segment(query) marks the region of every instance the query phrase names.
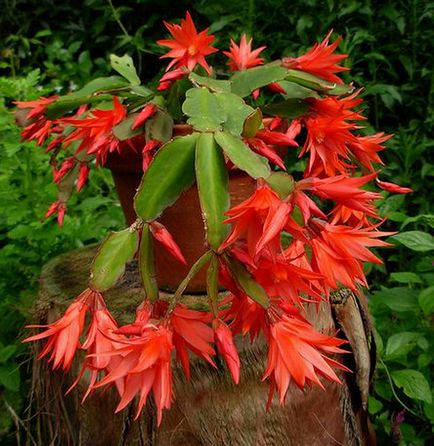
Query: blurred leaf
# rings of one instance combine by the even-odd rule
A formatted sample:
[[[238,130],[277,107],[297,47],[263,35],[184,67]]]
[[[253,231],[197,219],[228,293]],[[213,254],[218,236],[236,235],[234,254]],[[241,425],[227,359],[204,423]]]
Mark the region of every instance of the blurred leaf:
[[[120,74],[126,79],[133,85],[140,85],[140,79],[137,74],[132,58],[126,54],[121,57],[111,53],[110,57],[110,61],[112,68]]]
[[[407,232],[403,232],[394,236],[390,237],[393,241],[396,241],[409,248],[415,251],[421,252],[425,252],[429,251],[434,250],[434,237],[427,233],[419,231],[409,231]]]
[[[407,369],[405,370],[400,370],[392,371],[391,375],[394,382],[398,387],[402,388],[405,394],[411,398],[424,401],[431,404],[432,400],[429,383],[423,375],[423,374],[416,370]]]
[[[392,281],[395,281],[401,283],[423,283],[423,282],[419,275],[416,274],[412,272],[398,272],[396,273],[391,273],[390,277]]]

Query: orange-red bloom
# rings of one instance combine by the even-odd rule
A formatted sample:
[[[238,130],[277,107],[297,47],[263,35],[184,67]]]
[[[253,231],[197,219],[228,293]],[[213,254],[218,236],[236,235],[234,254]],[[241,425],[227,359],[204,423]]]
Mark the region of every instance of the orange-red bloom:
[[[215,340],[218,351],[223,357],[228,367],[233,379],[236,384],[238,384],[240,376],[240,361],[237,349],[233,341],[233,337],[231,329],[222,321],[218,319],[214,321],[214,326]]]
[[[90,115],[84,119],[72,118],[64,118],[60,120],[60,124],[68,124],[75,128],[64,140],[65,147],[74,141],[81,141],[80,145],[77,150],[77,153],[85,150],[87,155],[96,154],[98,164],[105,164],[108,154],[116,150],[120,151],[120,142],[113,133],[113,128],[125,118],[127,113],[126,107],[122,105],[117,97],[113,97],[113,109],[108,110],[96,109],[91,110]]]
[[[349,69],[338,65],[341,61],[347,58],[348,56],[344,54],[341,55],[333,54],[341,40],[341,36],[329,46],[329,40],[333,31],[332,29],[321,43],[315,45],[305,54],[296,58],[283,58],[282,65],[287,68],[304,71],[320,77],[331,82],[342,83],[342,80],[334,73],[338,73]]]
[[[332,225],[315,219],[310,222],[311,238],[309,242],[312,252],[312,258],[311,263],[313,270],[323,274],[327,285],[333,289],[338,288],[339,284],[349,288],[353,290],[357,290],[357,285],[367,286],[367,282],[363,270],[363,266],[362,262],[370,262],[380,264],[383,262],[369,250],[368,247],[390,246],[390,244],[377,239],[383,236],[393,235],[393,232],[384,232],[376,231],[374,226],[363,228],[357,228],[341,225]]]
[[[27,328],[46,328],[45,332],[26,338],[23,342],[29,342],[38,340],[47,339],[47,343],[37,358],[42,358],[46,356],[51,352],[49,359],[53,364],[53,369],[61,368],[66,371],[70,368],[76,351],[80,346],[80,336],[83,330],[85,317],[89,307],[100,294],[96,291],[88,289],[81,293],[67,309],[65,313],[60,319],[53,323],[46,325],[31,325]]]
[[[158,222],[154,221],[149,226],[152,234],[155,239],[159,241],[170,254],[179,261],[185,265],[187,263],[179,247],[165,226]]]
[[[383,198],[379,193],[367,191],[359,188],[368,183],[375,178],[377,174],[375,173],[360,177],[347,177],[342,175],[326,178],[307,178],[297,183],[296,188],[300,190],[309,190],[323,199],[327,199],[332,200],[350,209],[363,212],[364,214],[375,218],[379,218],[376,211],[373,201]]]
[[[62,226],[63,224],[64,219],[66,211],[66,203],[62,201],[58,200],[60,201],[53,202],[50,206],[46,213],[44,218],[49,218],[52,214],[57,214],[57,221],[59,226]]]
[[[151,104],[146,104],[145,106],[137,116],[133,123],[131,127],[134,130],[140,127],[157,112],[157,107],[155,104],[149,103]]]
[[[210,45],[214,39],[214,35],[207,35],[208,28],[198,33],[193,22],[189,12],[186,12],[186,18],[182,20],[180,25],[163,22],[174,39],[164,40],[158,40],[157,43],[170,49],[171,50],[160,58],[169,58],[173,59],[169,64],[166,71],[170,70],[174,65],[178,68],[185,67],[190,71],[194,69],[197,64],[201,65],[210,75],[211,69],[204,58],[218,50]]]
[[[45,112],[48,106],[57,100],[59,96],[51,96],[46,98],[42,97],[34,101],[17,101],[13,103],[19,108],[25,110],[29,110],[26,116],[28,123],[21,132],[22,140],[26,140],[28,141],[35,140],[38,145],[42,145],[50,135],[53,129],[53,121],[45,118]]]
[[[229,58],[228,65],[232,71],[241,71],[260,65],[264,64],[264,60],[262,57],[258,57],[261,52],[267,47],[265,46],[260,47],[254,50],[253,51],[251,47],[252,43],[252,38],[247,41],[247,38],[245,34],[242,34],[239,46],[231,39],[230,50],[222,52]]]
[[[403,187],[393,183],[381,181],[377,179],[376,181],[378,186],[382,189],[389,192],[394,193],[405,194],[413,192],[412,188]]]
[[[283,405],[291,378],[299,388],[303,389],[305,385],[316,384],[323,388],[319,375],[330,381],[341,382],[332,367],[348,370],[345,366],[330,358],[325,354],[336,353],[345,353],[344,349],[338,348],[347,341],[316,332],[308,322],[284,315],[278,321],[273,323],[270,328],[268,359],[267,367],[265,371],[263,379],[270,378],[271,384],[268,406],[270,405],[272,396],[276,387],[279,395],[279,402]]]
[[[170,408],[172,397],[172,386],[171,353],[173,349],[172,334],[171,330],[162,325],[156,326],[150,323],[144,327],[141,336],[129,338],[123,341],[124,346],[110,352],[115,356],[122,355],[119,363],[98,383],[94,387],[100,387],[124,378],[125,384],[122,390],[120,402],[115,412],[118,412],[127,406],[137,394],[138,396],[136,419],[139,416],[145,404],[149,393],[152,389],[157,409],[157,424],[161,423],[163,410]]]
[[[237,239],[245,238],[249,255],[253,258],[262,250],[268,246],[273,247],[276,252],[280,246],[280,233],[285,226],[292,208],[290,204],[281,200],[277,194],[264,182],[259,182],[256,190],[252,196],[240,204],[233,207],[224,214],[230,217],[224,222],[233,224],[232,231],[220,248],[222,250],[234,243]]]

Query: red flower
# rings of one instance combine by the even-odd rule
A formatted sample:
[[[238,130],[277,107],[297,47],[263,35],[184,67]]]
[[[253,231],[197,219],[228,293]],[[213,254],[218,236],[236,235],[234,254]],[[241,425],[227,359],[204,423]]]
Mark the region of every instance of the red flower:
[[[116,410],[118,412],[127,406],[135,396],[139,396],[137,407],[137,419],[146,403],[148,394],[152,389],[157,410],[157,424],[161,423],[163,409],[170,408],[172,397],[172,385],[171,354],[173,347],[171,330],[161,325],[157,326],[149,323],[144,328],[140,337],[133,337],[123,341],[124,347],[113,350],[111,354],[115,356],[121,355],[121,360],[101,381],[93,387],[97,388],[114,382],[123,378],[125,382],[120,402]]]
[[[133,123],[131,127],[133,131],[134,130],[140,127],[157,112],[157,108],[155,104],[146,104],[145,106],[137,116]]]
[[[48,106],[57,100],[59,96],[51,96],[47,98],[42,97],[37,100],[25,102],[26,101],[16,101],[15,103],[19,109],[29,110],[25,118],[27,122],[25,127],[21,132],[22,140],[36,140],[38,145],[42,145],[51,134],[53,127],[53,121],[45,119],[45,112]]]
[[[376,181],[378,186],[382,189],[392,193],[406,194],[414,191],[410,188],[400,186],[393,183],[388,182],[384,182],[377,179]]]
[[[330,381],[341,382],[332,367],[349,370],[344,366],[325,355],[332,353],[346,353],[339,347],[347,341],[316,332],[308,322],[284,315],[278,321],[273,323],[270,328],[268,359],[267,367],[265,371],[263,379],[270,378],[271,383],[268,407],[276,386],[279,395],[280,403],[283,405],[291,378],[301,390],[306,385],[316,384],[322,388],[324,388],[318,376],[322,376]]]
[[[241,71],[260,65],[264,64],[264,60],[262,57],[258,57],[261,51],[263,51],[266,47],[265,45],[254,50],[251,49],[252,39],[248,41],[246,35],[242,34],[239,46],[231,39],[230,51],[224,51],[223,53],[229,58],[228,65],[232,71]]]
[[[83,329],[86,313],[97,297],[99,293],[91,289],[87,289],[81,293],[67,309],[65,313],[60,319],[53,323],[46,325],[31,325],[26,328],[46,328],[45,332],[26,338],[23,342],[29,342],[47,338],[47,343],[37,358],[42,358],[46,356],[51,352],[49,360],[53,362],[53,370],[60,367],[66,372],[71,366],[76,350],[80,347],[80,343],[79,339]]]
[[[86,370],[90,370],[90,376],[88,389],[83,397],[83,402],[91,392],[100,372],[107,374],[120,363],[121,356],[114,356],[107,354],[122,347],[126,337],[113,333],[118,329],[117,324],[110,313],[107,309],[101,294],[95,293],[94,301],[90,309],[92,313],[92,319],[88,331],[87,337],[81,348],[87,351],[88,354],[84,361],[80,374],[67,392],[68,394],[81,379]],[[120,379],[114,382],[120,394],[123,392],[124,381]]]
[[[264,255],[259,258],[252,273],[257,282],[264,288],[270,298],[287,300],[293,305],[301,305],[302,301],[320,303],[323,299],[320,293],[323,291],[319,281],[323,279],[323,275],[310,269],[305,269],[292,263],[292,259],[286,257],[286,253],[278,255],[274,258]]]
[[[56,213],[57,213],[57,217],[58,225],[61,226],[63,225],[64,218],[66,211],[66,203],[62,201],[57,201],[53,203],[52,203],[45,215],[44,218],[47,218]]]
[[[120,151],[120,142],[113,133],[113,128],[125,118],[127,113],[126,107],[122,105],[117,97],[113,97],[113,109],[108,110],[92,109],[88,117],[82,119],[74,118],[64,118],[60,120],[60,124],[68,124],[76,128],[64,139],[65,147],[74,141],[82,141],[77,150],[77,153],[85,150],[87,155],[96,154],[98,164],[105,164],[108,154],[116,150]]]
[[[169,88],[175,81],[183,78],[187,76],[188,75],[188,71],[184,68],[179,68],[168,72],[163,75],[160,80],[157,89],[159,91],[163,91]]]
[[[327,284],[331,289],[336,289],[340,284],[355,291],[358,285],[368,286],[366,280],[363,270],[362,262],[370,262],[380,264],[383,262],[371,252],[368,247],[390,246],[390,244],[377,239],[383,236],[393,235],[393,232],[385,232],[375,231],[373,226],[362,229],[341,225],[331,225],[318,220],[312,220],[310,223],[311,239],[308,241],[312,251],[312,258],[311,263],[313,270],[323,274]]]
[[[360,137],[361,136],[357,137],[353,140],[349,141],[351,148],[351,150],[354,155],[361,164],[371,171],[374,171],[375,169],[372,163],[384,164],[378,154],[378,152],[386,149],[381,144],[391,138],[394,135],[385,135],[383,132],[372,135]]]
[[[214,367],[216,366],[210,356],[215,356],[215,351],[210,345],[214,339],[214,334],[212,329],[208,324],[210,320],[210,316],[206,313],[189,309],[182,305],[177,305],[170,316],[170,320],[173,331],[173,342],[176,349],[177,357],[182,366],[188,380],[190,377],[190,370],[188,350],[189,350],[206,361]]]
[[[377,174],[373,173],[362,177],[347,177],[342,175],[326,178],[307,178],[297,183],[296,188],[300,190],[310,190],[324,200],[327,199],[332,200],[348,208],[363,212],[365,214],[375,218],[379,218],[377,214],[376,209],[372,202],[382,198],[380,194],[360,189],[360,187],[365,185],[375,178]]]
[[[237,349],[233,341],[232,331],[224,322],[219,319],[214,321],[214,326],[215,340],[217,348],[219,352],[223,357],[229,369],[233,379],[236,384],[238,384],[240,376],[240,361]]]
[[[340,36],[336,41],[329,45],[329,40],[333,30],[331,30],[321,43],[315,45],[305,54],[296,58],[283,58],[282,65],[287,68],[304,71],[320,77],[331,82],[342,83],[342,80],[334,73],[338,73],[349,69],[338,65],[343,60],[349,57],[345,54],[341,55],[333,54],[341,40]]]
[[[90,169],[90,168],[87,162],[82,162],[80,166],[76,187],[77,192],[80,192],[86,183],[89,175]]]
[[[169,63],[166,72],[174,65],[179,68],[184,67],[191,71],[198,64],[202,66],[210,75],[211,69],[207,63],[205,57],[217,51],[214,47],[210,46],[214,39],[214,35],[207,35],[208,28],[198,33],[193,22],[188,11],[185,19],[181,20],[181,25],[164,22],[165,25],[174,39],[168,40],[158,40],[157,43],[170,49],[171,50],[160,58],[169,58],[174,59]]]
[[[58,170],[53,172],[53,178],[55,183],[60,183],[64,176],[73,169],[77,161],[75,157],[67,157],[62,164],[61,168]]]
[[[165,226],[155,221],[150,224],[150,229],[152,234],[154,238],[160,242],[171,255],[183,264],[187,264],[187,263],[179,247],[174,240],[172,236],[165,227]]]
[[[290,204],[280,200],[279,196],[264,182],[258,182],[257,188],[252,196],[240,204],[233,207],[224,214],[230,217],[224,222],[233,224],[232,231],[226,240],[221,246],[220,250],[225,249],[241,237],[246,239],[249,254],[253,259],[262,249],[273,246],[275,251],[280,247],[280,234],[287,222],[289,214],[292,208]]]

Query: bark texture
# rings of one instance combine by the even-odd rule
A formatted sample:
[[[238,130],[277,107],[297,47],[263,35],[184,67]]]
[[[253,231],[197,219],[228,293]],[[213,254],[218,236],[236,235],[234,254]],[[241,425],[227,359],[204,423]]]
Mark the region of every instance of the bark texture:
[[[269,384],[261,382],[266,358],[265,346],[258,343],[252,346],[242,340],[240,345],[242,368],[240,385],[235,386],[223,364],[217,359],[218,371],[200,361],[192,361],[192,381],[187,382],[178,368],[174,374],[176,399],[171,410],[165,412],[161,427],[157,430],[154,406],[151,399],[139,421],[134,421],[135,407],[129,407],[117,415],[113,414],[118,398],[115,391],[97,392],[81,405],[81,399],[87,387],[86,376],[70,394],[64,395],[78,372],[77,363],[69,375],[51,371],[45,361],[34,360],[31,400],[32,424],[37,420],[34,436],[39,445],[119,446],[124,445],[171,446],[322,446],[331,445],[364,446],[376,444],[367,420],[366,401],[373,364],[371,359],[372,345],[370,328],[364,302],[346,290],[332,297],[332,310],[325,308],[318,313],[313,309],[309,310],[309,319],[318,329],[336,327],[349,339],[354,355],[346,355],[354,374],[340,374],[344,385],[326,383],[326,391],[316,388],[301,391],[293,384],[288,393],[285,407],[280,407],[276,398],[269,411],[265,412]],[[35,323],[45,323],[57,319],[73,298],[86,287],[90,263],[95,253],[95,246],[67,253],[55,259],[45,266],[41,278],[40,292],[35,309]],[[105,296],[109,307],[121,324],[134,320],[135,307],[144,298],[134,260],[129,266],[121,282]],[[188,296],[199,305],[204,296]],[[40,345],[34,347],[35,359]]]

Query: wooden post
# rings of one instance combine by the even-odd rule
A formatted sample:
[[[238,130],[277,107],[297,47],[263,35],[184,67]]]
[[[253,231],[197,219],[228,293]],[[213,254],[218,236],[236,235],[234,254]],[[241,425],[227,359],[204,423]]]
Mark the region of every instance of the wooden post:
[[[325,383],[325,392],[317,387],[303,392],[292,384],[288,393],[285,407],[281,407],[275,398],[269,411],[265,412],[269,384],[261,382],[266,359],[265,346],[260,344],[251,345],[241,339],[241,379],[238,387],[233,384],[227,371],[217,357],[218,371],[201,361],[192,361],[192,380],[187,383],[180,369],[175,369],[174,375],[176,399],[171,410],[165,412],[161,427],[157,429],[154,406],[151,399],[139,421],[133,421],[135,410],[133,406],[114,416],[118,396],[113,389],[95,393],[82,405],[80,401],[87,387],[86,376],[68,396],[63,395],[78,374],[78,365],[74,366],[69,375],[51,371],[45,360],[34,360],[31,400],[32,426],[37,426],[34,435],[40,445],[116,446],[121,445],[202,446],[314,446],[337,445],[362,446],[375,444],[367,418],[366,401],[371,371],[369,352],[370,333],[365,312],[351,292],[341,292],[332,297],[333,311],[325,308],[318,313],[311,308],[309,318],[318,329],[337,326],[348,338],[356,355],[347,355],[354,374],[339,374],[344,385]],[[95,253],[95,246],[64,254],[47,264],[42,271],[40,292],[35,309],[36,323],[46,323],[57,319],[73,298],[86,287],[90,263]],[[120,323],[127,323],[133,320],[136,305],[143,300],[143,291],[139,281],[136,262],[130,262],[121,283],[105,295],[109,307]],[[188,299],[199,300],[200,295]],[[35,346],[35,357],[40,346]]]

